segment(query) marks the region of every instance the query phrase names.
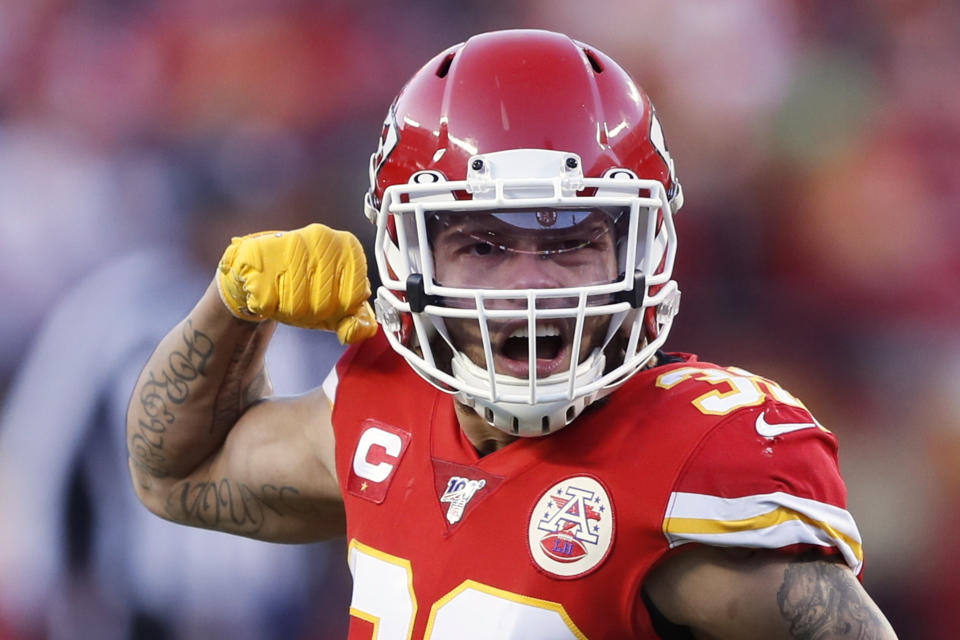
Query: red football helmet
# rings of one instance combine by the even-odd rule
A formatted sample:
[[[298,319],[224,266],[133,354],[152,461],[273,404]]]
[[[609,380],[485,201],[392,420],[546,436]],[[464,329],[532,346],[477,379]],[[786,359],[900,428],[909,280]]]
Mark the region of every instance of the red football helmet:
[[[476,409],[490,423],[515,435],[541,435],[566,426],[591,402],[616,388],[645,364],[665,340],[678,307],[679,291],[671,276],[676,247],[673,216],[682,204],[682,194],[656,113],[647,96],[620,66],[601,52],[561,34],[531,29],[480,34],[439,54],[412,77],[390,107],[370,169],[371,187],[365,198],[366,215],[378,226],[375,254],[382,283],[376,298],[377,316],[392,347],[423,377]],[[604,252],[612,256],[602,269],[584,266]],[[464,333],[475,336],[473,346],[463,344]],[[451,260],[457,261],[457,278],[451,277]]]

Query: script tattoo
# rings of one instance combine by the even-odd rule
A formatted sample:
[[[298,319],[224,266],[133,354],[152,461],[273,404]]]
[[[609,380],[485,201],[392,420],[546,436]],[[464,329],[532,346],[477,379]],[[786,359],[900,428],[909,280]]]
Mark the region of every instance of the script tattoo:
[[[264,484],[258,492],[246,484],[223,478],[218,481],[181,482],[168,496],[167,511],[173,518],[198,526],[217,529],[227,527],[242,534],[253,535],[260,531],[269,513],[281,516],[304,511],[288,501],[300,494],[295,487]]]
[[[188,319],[184,324],[182,333],[183,345],[171,353],[166,366],[158,372],[150,371],[147,379],[141,388],[138,396],[144,417],[139,419],[137,431],[130,437],[129,445],[130,455],[137,465],[151,475],[162,478],[165,474],[164,437],[167,429],[176,419],[174,412],[176,406],[181,405],[188,399],[190,392],[189,382],[206,375],[206,368],[214,350],[214,343],[206,334],[194,329],[192,321]]]
[[[825,640],[829,638],[845,638],[868,639],[883,636],[887,628],[886,624],[875,607],[865,596],[852,574],[843,567],[831,562],[799,559],[786,567],[784,574],[784,580],[777,594],[777,600],[782,616],[789,622],[791,637],[802,640]]]

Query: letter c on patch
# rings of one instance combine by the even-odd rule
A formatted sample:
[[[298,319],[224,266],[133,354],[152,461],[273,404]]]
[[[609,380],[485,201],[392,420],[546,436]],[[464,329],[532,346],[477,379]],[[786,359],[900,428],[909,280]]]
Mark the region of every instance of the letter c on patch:
[[[383,449],[386,455],[381,454],[378,458],[385,457],[394,461],[399,457],[403,448],[403,439],[399,436],[379,428],[374,427],[366,429],[360,438],[353,459],[353,470],[356,475],[376,483],[382,482],[388,478],[395,465],[385,460],[374,461],[371,456],[375,446]]]

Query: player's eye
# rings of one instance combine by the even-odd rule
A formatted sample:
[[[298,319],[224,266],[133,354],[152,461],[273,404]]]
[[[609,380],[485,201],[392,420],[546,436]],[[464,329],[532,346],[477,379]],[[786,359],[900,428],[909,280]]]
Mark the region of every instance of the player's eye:
[[[484,257],[484,256],[499,255],[507,251],[505,246],[483,241],[469,244],[463,250],[470,255]]]

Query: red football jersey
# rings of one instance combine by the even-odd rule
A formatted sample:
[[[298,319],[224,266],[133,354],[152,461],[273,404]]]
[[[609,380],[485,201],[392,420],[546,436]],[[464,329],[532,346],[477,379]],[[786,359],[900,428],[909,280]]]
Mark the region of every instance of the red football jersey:
[[[607,399],[595,404],[565,429],[546,437],[522,439],[481,458],[459,429],[451,397],[426,383],[379,337],[349,350],[323,387],[334,402],[337,471],[346,507],[350,565],[354,580],[349,638],[389,640],[410,638],[463,639],[657,638],[639,592],[649,569],[673,549],[688,543],[761,548],[819,548],[839,554],[858,572],[863,561],[858,530],[845,508],[845,488],[838,471],[835,437],[816,422],[799,401],[776,384],[742,370],[698,362],[693,356],[640,372]]]

